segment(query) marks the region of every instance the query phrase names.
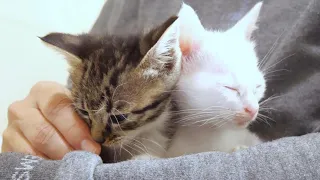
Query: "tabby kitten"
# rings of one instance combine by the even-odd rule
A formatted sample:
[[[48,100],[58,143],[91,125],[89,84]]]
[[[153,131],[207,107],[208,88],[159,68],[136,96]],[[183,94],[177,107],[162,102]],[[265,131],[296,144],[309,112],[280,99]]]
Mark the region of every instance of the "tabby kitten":
[[[107,35],[99,37],[88,34],[74,35],[59,33],[51,33],[40,39],[63,54],[70,65],[70,79],[72,83],[71,90],[75,110],[89,125],[93,139],[102,144],[103,151],[101,155],[105,162],[116,162],[126,160],[141,154],[149,154],[160,158],[166,150],[169,137],[168,127],[171,114],[171,90],[175,88],[176,83],[180,75],[181,63],[181,52],[179,46],[179,17],[173,16],[161,25],[145,34],[135,35],[130,35],[123,37]]]

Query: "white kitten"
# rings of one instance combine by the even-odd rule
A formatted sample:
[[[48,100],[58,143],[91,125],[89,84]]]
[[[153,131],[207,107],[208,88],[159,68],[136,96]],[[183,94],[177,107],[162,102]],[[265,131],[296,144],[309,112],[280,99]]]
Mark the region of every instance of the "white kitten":
[[[258,113],[259,107],[258,101],[263,97],[266,86],[264,77],[258,66],[258,59],[254,50],[255,44],[250,39],[253,31],[256,29],[256,25],[262,2],[255,5],[235,26],[224,32],[213,31],[205,30],[193,9],[184,3],[181,9],[179,15],[181,22],[181,36],[180,43],[183,54],[183,73],[178,84],[178,89],[175,98],[179,105],[181,118],[178,122],[179,126],[171,145],[167,153],[167,157],[172,157],[186,154],[210,151],[221,151],[230,152],[239,146],[251,146],[259,143],[259,139],[246,128],[248,124],[256,119]]]

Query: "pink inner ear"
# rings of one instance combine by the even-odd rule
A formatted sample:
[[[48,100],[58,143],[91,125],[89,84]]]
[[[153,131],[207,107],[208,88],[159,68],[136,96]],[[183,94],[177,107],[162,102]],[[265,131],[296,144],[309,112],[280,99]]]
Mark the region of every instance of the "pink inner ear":
[[[191,38],[187,37],[189,36],[181,35],[180,38],[180,47],[182,54],[182,56],[189,56],[191,52],[192,47],[192,43]]]
[[[196,43],[194,39],[189,35],[183,35],[183,33],[180,37],[179,42],[180,40],[180,47],[182,54],[183,57],[187,57],[191,55],[192,53],[196,52],[200,49],[199,45],[200,47],[199,43]],[[187,58],[185,59],[189,59],[191,58]]]
[[[199,44],[195,43],[195,41],[189,36],[191,35],[180,35],[179,41],[182,54],[182,63],[181,68],[183,72],[187,74],[193,71],[195,67],[192,65],[197,65],[197,61],[199,61],[192,56],[191,56],[192,54],[197,52],[200,49]],[[192,66],[194,67],[191,67]]]

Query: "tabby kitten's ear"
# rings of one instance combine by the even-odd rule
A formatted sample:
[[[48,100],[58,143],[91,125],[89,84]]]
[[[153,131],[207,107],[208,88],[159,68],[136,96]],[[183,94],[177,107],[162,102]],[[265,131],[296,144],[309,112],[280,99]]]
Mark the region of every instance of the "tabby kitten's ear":
[[[138,67],[142,68],[143,74],[147,76],[164,76],[162,75],[170,76],[173,74],[179,74],[181,66],[181,51],[179,47],[180,26],[178,16],[174,16],[170,18],[160,26],[152,30],[143,37],[140,42],[140,48],[141,54],[145,55],[144,58]]]
[[[75,66],[80,63],[82,62],[81,57],[82,41],[82,37],[80,36],[68,34],[60,33],[51,33],[43,37],[39,37],[45,44],[46,45],[56,50],[65,56],[66,59],[71,66]]]

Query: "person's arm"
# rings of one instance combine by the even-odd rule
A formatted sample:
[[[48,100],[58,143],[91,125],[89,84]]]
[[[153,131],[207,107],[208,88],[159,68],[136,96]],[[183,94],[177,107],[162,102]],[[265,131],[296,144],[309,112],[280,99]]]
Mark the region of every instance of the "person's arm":
[[[27,179],[26,176],[30,179],[62,179],[66,180],[111,179],[123,180],[134,179],[177,179],[181,180],[186,179],[233,179],[240,180],[244,179],[248,180],[264,179],[268,180],[305,179],[318,179],[320,176],[319,162],[320,156],[320,134],[310,134],[306,136],[285,138],[275,141],[230,154],[217,152],[203,153],[168,159],[124,161],[126,162],[111,164],[103,164],[99,156],[86,152],[73,152],[69,153],[61,160],[52,161],[48,160],[44,160],[37,157],[15,153],[6,153],[0,154],[0,179]]]

